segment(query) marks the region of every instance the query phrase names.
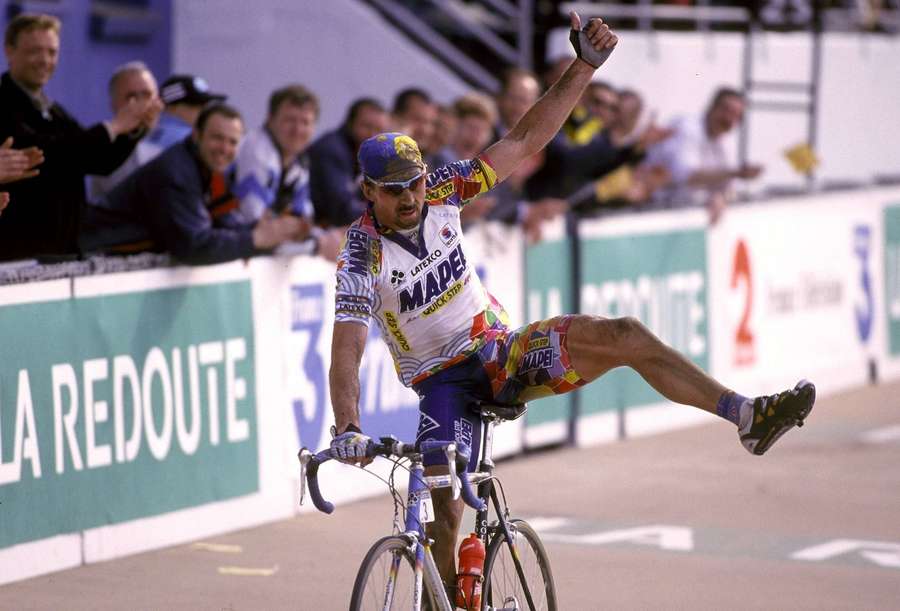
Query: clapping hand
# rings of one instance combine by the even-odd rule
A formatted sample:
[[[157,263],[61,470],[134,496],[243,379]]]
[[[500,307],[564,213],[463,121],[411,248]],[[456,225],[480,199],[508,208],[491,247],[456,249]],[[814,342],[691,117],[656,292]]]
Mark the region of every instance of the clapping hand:
[[[24,149],[12,149],[13,137],[8,137],[0,147],[0,183],[7,183],[34,177],[40,173],[36,167],[44,161],[43,152],[35,146]]]
[[[108,123],[113,138],[125,134],[140,134],[154,126],[163,107],[161,100],[156,96],[143,100],[133,96],[118,110],[113,118]]]
[[[254,247],[261,250],[269,250],[289,240],[304,240],[310,232],[310,223],[305,219],[291,215],[273,216],[269,213],[265,213],[259,220],[253,230],[253,239]]]

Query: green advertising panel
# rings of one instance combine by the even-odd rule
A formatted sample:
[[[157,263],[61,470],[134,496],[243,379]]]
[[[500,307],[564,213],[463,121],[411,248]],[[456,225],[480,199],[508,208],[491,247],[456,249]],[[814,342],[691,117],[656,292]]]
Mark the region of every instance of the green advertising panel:
[[[571,259],[570,251],[572,242],[568,239],[543,241],[526,248],[526,310],[529,323],[530,322],[572,312]],[[567,395],[544,398],[530,402],[526,418],[526,427],[561,421],[568,421],[571,413],[571,397]]]
[[[634,316],[640,320],[665,342],[690,358],[704,370],[708,370],[709,352],[705,231],[692,230],[588,239],[582,239],[582,265],[581,312],[609,317]],[[580,415],[658,403],[663,399],[639,375],[630,369],[620,368],[610,372],[580,391]]]
[[[251,289],[249,281],[16,305],[0,306],[0,547],[163,513],[258,491],[258,468]]]
[[[889,351],[892,356],[900,355],[900,206],[889,206],[884,209],[885,263],[885,291],[886,319],[888,323],[889,343]]]

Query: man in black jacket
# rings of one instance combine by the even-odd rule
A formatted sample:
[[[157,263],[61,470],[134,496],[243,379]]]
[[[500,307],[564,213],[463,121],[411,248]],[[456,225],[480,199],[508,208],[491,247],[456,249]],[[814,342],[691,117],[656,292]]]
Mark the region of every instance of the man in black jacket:
[[[58,104],[47,98],[44,87],[54,73],[58,58],[60,22],[53,16],[21,14],[12,20],[5,31],[4,49],[9,68],[0,81],[0,142],[12,136],[17,148],[39,147],[46,157],[37,177],[7,186],[11,202],[0,219],[0,260],[27,258],[42,255],[64,255],[77,253],[76,236],[85,199],[84,178],[86,174],[109,174],[129,156],[143,130],[160,108],[158,101],[134,102],[127,105],[110,120],[85,129]]]
[[[357,150],[363,141],[387,129],[388,119],[387,113],[379,102],[371,98],[360,98],[352,103],[342,126],[321,136],[309,147],[311,196],[315,210],[315,223],[327,227],[340,227],[348,225],[358,218],[368,207],[359,189],[361,177],[356,157]]]
[[[230,180],[226,175],[235,158],[243,132],[243,120],[236,110],[224,104],[214,104],[201,111],[191,136],[167,149],[159,156],[139,168],[109,193],[99,206],[89,205],[81,246],[85,252],[129,253],[144,250],[167,251],[183,262],[194,264],[209,264],[223,262],[269,252],[284,241],[305,239],[310,229],[309,222],[301,217],[264,215],[253,225],[239,223],[232,213],[240,204],[230,190]]]

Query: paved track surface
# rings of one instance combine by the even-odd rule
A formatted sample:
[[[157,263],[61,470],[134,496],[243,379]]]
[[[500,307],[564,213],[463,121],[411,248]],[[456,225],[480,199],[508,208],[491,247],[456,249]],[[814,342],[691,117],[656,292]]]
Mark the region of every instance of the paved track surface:
[[[499,469],[515,514],[532,519],[543,535],[553,564],[561,609],[768,609],[853,610],[900,609],[900,384],[867,388],[821,400],[804,428],[790,432],[764,457],[752,457],[741,448],[731,425],[717,422],[695,428],[588,449],[545,452],[502,463]],[[232,553],[185,545],[66,571],[0,587],[0,609],[272,609],[329,610],[346,608],[357,566],[371,542],[389,530],[392,512],[387,497],[339,507],[333,516],[308,515],[207,540]],[[220,567],[241,567],[247,574],[223,574]]]

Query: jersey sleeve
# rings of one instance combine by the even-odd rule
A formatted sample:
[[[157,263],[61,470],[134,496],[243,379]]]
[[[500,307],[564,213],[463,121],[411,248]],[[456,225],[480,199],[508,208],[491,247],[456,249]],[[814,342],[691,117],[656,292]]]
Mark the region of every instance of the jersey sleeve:
[[[376,298],[376,282],[381,263],[381,252],[378,238],[358,228],[352,227],[347,232],[345,243],[338,257],[336,278],[335,311],[335,322],[357,322],[367,326],[375,308]]]
[[[430,205],[451,205],[462,208],[470,201],[493,188],[497,182],[496,173],[488,158],[483,154],[473,159],[456,161],[439,168],[429,173],[426,184],[426,202]]]
[[[242,223],[255,223],[274,202],[274,192],[271,186],[277,179],[274,161],[258,135],[254,132],[247,136],[239,149],[235,164],[235,182],[233,191],[240,201],[239,211],[237,215]]]

